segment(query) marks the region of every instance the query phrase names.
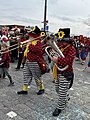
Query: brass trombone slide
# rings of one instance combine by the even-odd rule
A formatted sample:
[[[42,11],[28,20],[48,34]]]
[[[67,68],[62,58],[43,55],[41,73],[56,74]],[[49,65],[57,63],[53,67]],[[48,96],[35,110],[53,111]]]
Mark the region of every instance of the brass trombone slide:
[[[9,46],[8,49],[7,49],[2,50],[4,51],[5,50],[5,52],[4,52],[3,53],[1,49],[0,51],[2,54],[7,52],[9,52],[16,49],[20,47],[20,45],[24,45],[23,46],[30,42],[31,42],[38,39],[42,37],[43,36],[35,38],[30,38],[30,39],[19,43],[19,42],[16,44]],[[40,41],[43,42],[45,38],[42,40]],[[13,47],[15,48],[12,48]]]

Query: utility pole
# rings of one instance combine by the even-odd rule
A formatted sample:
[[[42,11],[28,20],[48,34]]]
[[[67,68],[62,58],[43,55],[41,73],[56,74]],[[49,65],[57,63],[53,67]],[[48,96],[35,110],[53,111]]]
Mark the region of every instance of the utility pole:
[[[46,25],[47,21],[46,21],[47,9],[47,0],[45,0],[45,4],[44,11],[44,32],[46,29]]]

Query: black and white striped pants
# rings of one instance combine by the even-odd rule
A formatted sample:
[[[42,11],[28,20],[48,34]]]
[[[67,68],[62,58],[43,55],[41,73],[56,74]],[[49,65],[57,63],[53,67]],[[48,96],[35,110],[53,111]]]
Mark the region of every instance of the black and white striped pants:
[[[32,81],[32,79],[33,77],[35,81],[37,86],[40,86],[40,82],[39,82],[41,78],[41,71],[39,66],[37,62],[31,62],[27,59],[25,63],[25,65],[23,69],[24,80],[24,84],[28,84],[29,82],[29,85]]]
[[[69,89],[70,81],[67,80],[63,75],[59,74],[58,73],[58,78],[55,83],[55,87],[56,91],[58,94],[58,101],[57,108],[63,110],[61,109],[65,109],[68,97],[67,99],[67,93]]]

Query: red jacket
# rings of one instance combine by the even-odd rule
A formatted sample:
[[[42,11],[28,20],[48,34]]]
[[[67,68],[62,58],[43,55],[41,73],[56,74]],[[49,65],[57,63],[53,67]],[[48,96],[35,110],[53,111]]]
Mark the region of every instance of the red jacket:
[[[65,57],[66,58],[60,57],[58,59],[58,66],[62,66],[60,67],[63,68],[68,65],[68,68],[66,70],[62,71],[58,71],[59,73],[66,72],[70,72],[68,73],[73,72],[73,68],[72,67],[75,56],[76,53],[75,50],[74,46],[70,46],[66,48],[63,53]]]
[[[29,52],[27,54],[27,59],[31,62],[38,62],[39,60],[39,58],[43,58],[42,44],[39,40],[36,45],[34,45],[30,44],[29,47]]]

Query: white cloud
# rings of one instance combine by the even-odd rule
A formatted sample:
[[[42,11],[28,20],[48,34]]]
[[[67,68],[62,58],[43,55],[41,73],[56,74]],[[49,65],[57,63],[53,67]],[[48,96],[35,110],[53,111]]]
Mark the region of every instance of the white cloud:
[[[61,27],[69,27],[71,28],[71,32],[76,34],[80,34],[89,35],[90,33],[90,29],[88,25],[85,25],[85,23],[86,23],[90,24],[89,21],[90,13],[90,0],[47,0],[47,18],[49,22],[48,25],[50,26],[50,30],[56,32]],[[0,24],[13,23],[35,25],[37,24],[38,25],[41,27],[44,25],[40,22],[42,22],[44,18],[44,4],[45,0],[0,0]]]

